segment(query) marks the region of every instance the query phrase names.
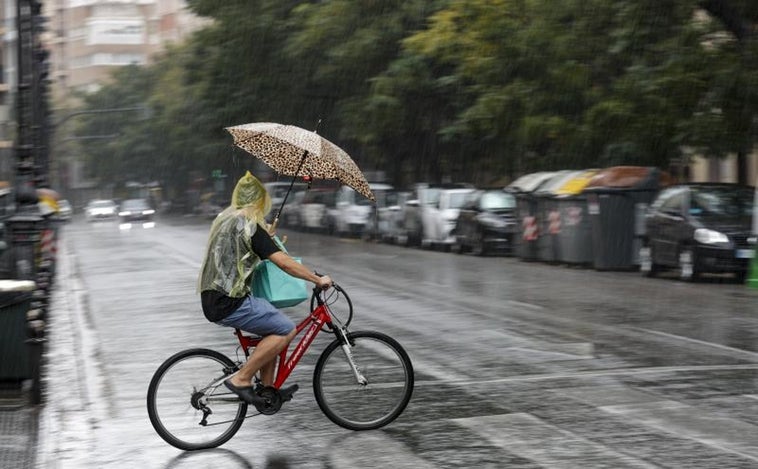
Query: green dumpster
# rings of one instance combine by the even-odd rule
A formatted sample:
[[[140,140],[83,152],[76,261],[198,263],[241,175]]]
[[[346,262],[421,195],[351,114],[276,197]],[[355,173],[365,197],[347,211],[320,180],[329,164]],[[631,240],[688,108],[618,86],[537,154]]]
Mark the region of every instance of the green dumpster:
[[[0,381],[6,382],[11,381],[16,382],[33,378],[34,370],[30,354],[31,350],[28,342],[27,315],[30,305],[32,291],[35,287],[35,282],[28,280],[0,280],[0,358]]]

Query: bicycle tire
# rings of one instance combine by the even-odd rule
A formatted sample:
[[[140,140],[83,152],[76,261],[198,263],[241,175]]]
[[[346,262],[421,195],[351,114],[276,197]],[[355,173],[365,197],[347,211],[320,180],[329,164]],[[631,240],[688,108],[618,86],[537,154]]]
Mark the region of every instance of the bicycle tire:
[[[226,442],[234,436],[243,423],[247,410],[247,404],[225,388],[222,384],[211,389],[209,385],[236,370],[238,365],[226,356],[214,350],[195,348],[179,352],[164,361],[154,374],[149,385],[147,395],[147,410],[151,424],[161,438],[174,447],[188,451],[215,448]],[[200,423],[203,418],[203,411],[193,405],[198,399],[205,402],[212,413],[207,415],[208,425],[204,426]]]
[[[357,380],[342,348],[342,340],[337,339],[330,343],[322,353],[315,367],[313,382],[315,399],[322,411],[331,421],[340,426],[352,430],[370,430],[382,427],[390,423],[400,416],[410,401],[414,385],[414,374],[411,361],[407,353],[397,341],[382,333],[370,331],[362,331],[347,334],[355,364],[368,381],[367,385],[359,385]]]
[[[353,316],[353,304],[348,294],[342,287],[335,283],[332,288],[333,292],[327,291],[325,294],[327,295],[326,302],[331,312],[332,317],[338,319],[342,326],[345,327],[349,326]],[[311,297],[310,306],[310,311],[312,311],[316,308],[317,302],[317,297],[318,293],[313,292]],[[325,331],[329,328],[325,326],[321,329]],[[339,295],[335,298],[329,295]]]

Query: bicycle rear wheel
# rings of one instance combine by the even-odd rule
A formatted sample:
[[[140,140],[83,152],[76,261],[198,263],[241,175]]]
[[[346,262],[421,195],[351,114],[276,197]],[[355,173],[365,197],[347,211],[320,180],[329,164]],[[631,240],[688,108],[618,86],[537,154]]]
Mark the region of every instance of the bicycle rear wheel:
[[[399,343],[387,335],[376,332],[363,331],[348,334],[351,355],[360,375],[366,379],[364,384],[359,383],[340,339],[331,342],[320,356],[314,371],[314,392],[317,403],[326,416],[336,424],[351,430],[368,430],[382,427],[396,419],[404,410],[411,398],[414,384],[414,375],[411,361],[406,352]]]
[[[247,409],[247,404],[226,388],[220,380],[236,371],[237,365],[230,359],[221,353],[207,349],[190,349],[175,354],[164,362],[155,373],[149,385],[147,396],[147,407],[149,418],[156,432],[169,444],[183,450],[197,450],[217,447],[229,440],[240,428],[244,420]]]

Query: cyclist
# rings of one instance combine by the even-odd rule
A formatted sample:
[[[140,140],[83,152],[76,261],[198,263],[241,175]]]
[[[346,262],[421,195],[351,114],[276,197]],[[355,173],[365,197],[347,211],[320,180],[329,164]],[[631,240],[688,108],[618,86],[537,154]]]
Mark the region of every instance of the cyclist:
[[[259,371],[262,386],[272,386],[276,369],[276,358],[296,335],[295,325],[289,318],[264,299],[254,297],[251,292],[250,281],[256,265],[263,259],[268,259],[290,275],[312,282],[323,290],[331,287],[332,281],[328,276],[320,277],[279,249],[272,239],[264,218],[271,209],[271,199],[260,181],[247,171],[234,188],[230,205],[215,218],[211,227],[206,253],[200,273],[198,288],[205,317],[216,324],[240,329],[263,337],[247,361],[237,373],[225,381],[225,386],[249,404],[260,405],[264,403],[252,384],[253,377]],[[283,401],[289,400],[297,388],[297,384],[279,390]]]

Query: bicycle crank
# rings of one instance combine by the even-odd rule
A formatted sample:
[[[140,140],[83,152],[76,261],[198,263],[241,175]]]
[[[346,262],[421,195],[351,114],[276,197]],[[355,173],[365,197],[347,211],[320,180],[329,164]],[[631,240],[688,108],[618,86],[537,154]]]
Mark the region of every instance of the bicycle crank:
[[[255,404],[256,409],[262,414],[266,415],[270,415],[274,414],[280,410],[283,402],[277,389],[267,386],[256,392],[264,401],[262,404]]]

